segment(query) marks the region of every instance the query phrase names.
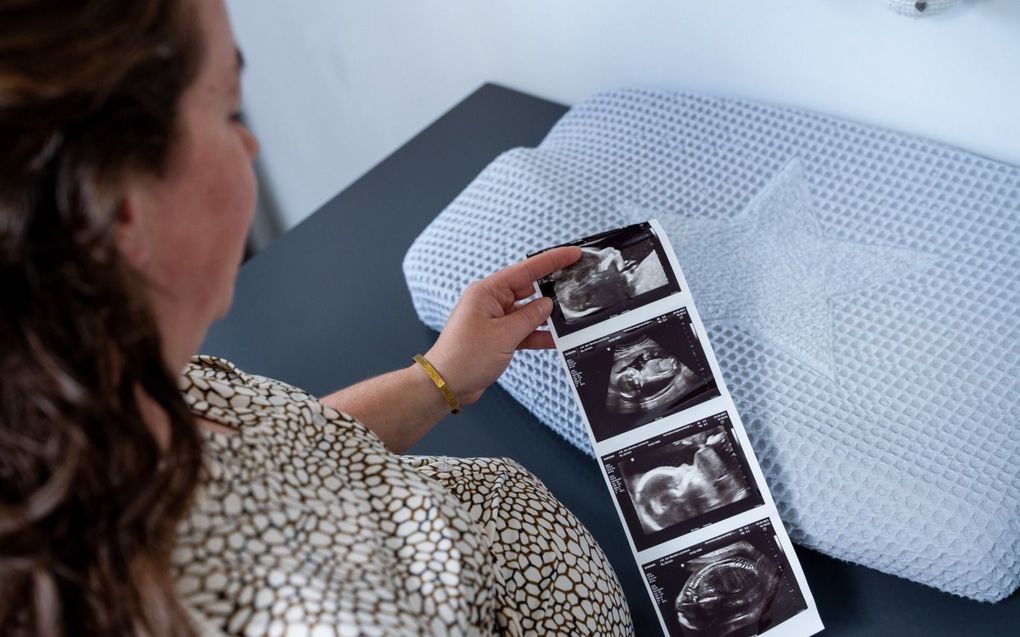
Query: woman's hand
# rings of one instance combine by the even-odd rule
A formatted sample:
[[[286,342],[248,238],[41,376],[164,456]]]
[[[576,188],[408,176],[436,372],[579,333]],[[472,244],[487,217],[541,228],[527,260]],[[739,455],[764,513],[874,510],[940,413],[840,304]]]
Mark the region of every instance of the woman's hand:
[[[443,377],[461,404],[472,404],[506,369],[516,348],[551,348],[553,343],[550,333],[536,330],[547,319],[553,303],[544,297],[523,305],[516,303],[533,295],[535,281],[578,260],[582,253],[578,247],[551,250],[511,266],[470,285],[453,311],[443,331],[426,357]],[[415,363],[407,367],[363,381],[322,398],[323,403],[353,416],[370,428],[390,450],[401,453],[410,448],[449,412],[449,407],[428,376]]]
[[[532,296],[537,280],[578,261],[582,255],[579,247],[563,247],[553,249],[512,265],[468,286],[449,318],[440,336],[426,357],[443,377],[460,403],[465,405],[478,401],[484,390],[504,372],[517,349],[547,349],[553,347],[552,336],[546,331],[537,330],[552,312],[553,302],[544,296],[520,306],[517,302]]]

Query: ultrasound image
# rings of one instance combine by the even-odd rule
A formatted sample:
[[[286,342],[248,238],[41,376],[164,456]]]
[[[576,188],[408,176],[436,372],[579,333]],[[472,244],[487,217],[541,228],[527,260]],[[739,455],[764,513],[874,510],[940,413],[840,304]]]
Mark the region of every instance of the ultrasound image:
[[[702,382],[690,368],[645,334],[638,334],[632,339],[623,339],[612,345],[612,364],[606,401],[606,408],[609,413],[624,414],[648,412],[674,402],[698,386]]]
[[[685,307],[565,352],[564,357],[596,439],[602,440],[672,414],[719,395],[719,390]]]
[[[693,637],[751,637],[781,624],[806,608],[806,603],[784,553],[779,545],[770,521],[765,519],[645,565],[643,569],[660,611],[672,634]]]
[[[747,481],[740,475],[734,475],[736,457],[728,449],[721,454],[719,448],[726,440],[726,433],[718,429],[703,433],[683,442],[694,448],[692,462],[654,468],[629,480],[628,485],[639,512],[642,524],[647,531],[656,531],[746,497],[749,492]]]
[[[638,551],[764,504],[735,435],[728,414],[723,412],[617,451],[602,458],[612,488]]]
[[[543,295],[551,297],[555,303],[551,319],[558,335],[565,335],[679,291],[679,287],[660,242],[650,224],[643,223],[586,238],[566,245],[581,246],[582,256],[578,262],[541,280],[539,285]]]
[[[675,599],[675,610],[681,625],[692,631],[723,635],[729,634],[745,626],[756,625],[760,616],[772,601],[780,576],[778,565],[746,542],[742,541],[704,555],[688,563],[686,568],[693,573]]]

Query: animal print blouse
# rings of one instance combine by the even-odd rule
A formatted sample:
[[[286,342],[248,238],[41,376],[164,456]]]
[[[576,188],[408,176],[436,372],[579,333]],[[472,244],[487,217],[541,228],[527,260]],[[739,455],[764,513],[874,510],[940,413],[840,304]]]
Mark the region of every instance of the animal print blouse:
[[[344,636],[351,635],[630,635],[633,631],[627,605],[613,570],[591,535],[534,476],[511,460],[402,456],[391,453],[369,429],[301,390],[277,381],[244,373],[225,360],[200,355],[184,372],[180,386],[193,413],[234,430],[231,434],[203,429],[208,468],[190,517],[181,524],[172,560],[182,601],[207,634]]]

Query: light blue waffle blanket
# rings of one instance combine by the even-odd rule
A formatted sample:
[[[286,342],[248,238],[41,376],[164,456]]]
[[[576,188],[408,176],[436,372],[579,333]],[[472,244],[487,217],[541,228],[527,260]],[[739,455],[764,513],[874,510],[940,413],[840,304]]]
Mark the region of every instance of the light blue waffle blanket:
[[[1020,169],[925,140],[797,110],[677,93],[628,90],[598,94],[571,109],[536,149],[515,149],[500,156],[421,234],[406,256],[403,269],[418,313],[427,325],[440,330],[465,285],[535,250],[648,218],[658,218],[671,238],[725,377],[792,539],[823,552],[981,601],[1002,600],[1020,583]],[[553,352],[520,352],[500,383],[539,419],[581,449],[592,452],[560,362]]]

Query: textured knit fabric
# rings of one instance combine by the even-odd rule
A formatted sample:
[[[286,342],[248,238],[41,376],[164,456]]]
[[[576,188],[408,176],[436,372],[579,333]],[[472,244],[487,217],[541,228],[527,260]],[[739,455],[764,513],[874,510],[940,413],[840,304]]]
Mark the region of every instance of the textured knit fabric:
[[[199,356],[185,372],[181,385],[191,409],[198,415],[236,430],[233,435],[204,430],[208,473],[196,498],[192,514],[181,526],[172,559],[183,603],[204,627],[230,635],[389,635],[631,635],[632,631],[628,608],[612,568],[590,534],[531,474],[511,460],[400,456],[390,453],[370,430],[302,391],[279,382],[243,373],[222,359]]]
[[[1020,169],[922,139],[792,109],[678,93],[628,90],[598,94],[569,110],[538,148],[510,150],[487,167],[418,238],[405,257],[404,272],[418,313],[429,326],[440,329],[464,285],[535,250],[647,218],[658,218],[674,242],[724,375],[792,538],[812,548],[972,598],[991,601],[1007,596],[1020,582],[1020,434]],[[543,422],[588,453],[591,448],[566,377],[555,352],[520,353],[500,383]]]

